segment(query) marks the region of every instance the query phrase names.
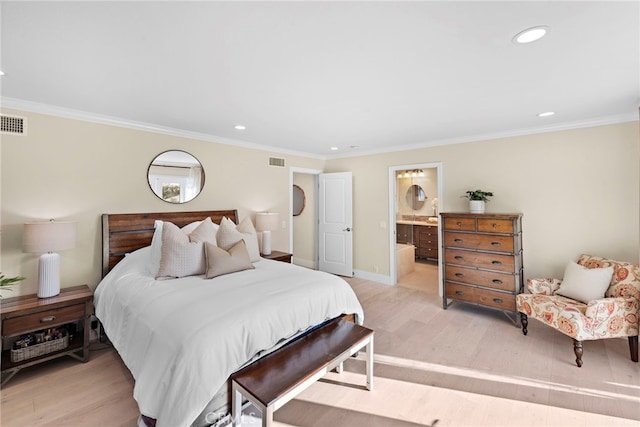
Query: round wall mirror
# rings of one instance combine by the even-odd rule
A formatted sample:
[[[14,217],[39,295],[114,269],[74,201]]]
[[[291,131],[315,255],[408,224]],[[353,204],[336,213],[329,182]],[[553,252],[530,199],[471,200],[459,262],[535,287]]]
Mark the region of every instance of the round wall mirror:
[[[155,157],[148,167],[148,182],[151,189],[156,196],[165,201],[171,203],[185,203],[195,198],[201,191],[204,185],[205,177],[204,170],[200,162],[195,157],[188,153],[180,150],[170,150],[162,153]]]
[[[305,207],[306,203],[306,198],[305,193],[303,189],[297,185],[293,185],[293,216],[297,216],[301,214]]]
[[[421,186],[415,184],[410,186],[407,190],[406,196],[406,200],[409,206],[414,210],[418,210],[422,208],[427,198],[425,193]]]

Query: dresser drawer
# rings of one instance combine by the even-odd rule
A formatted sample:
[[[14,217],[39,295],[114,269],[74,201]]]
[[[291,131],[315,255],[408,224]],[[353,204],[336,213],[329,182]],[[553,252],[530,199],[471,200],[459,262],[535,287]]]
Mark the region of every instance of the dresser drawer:
[[[444,217],[444,229],[447,230],[476,231],[475,218],[451,217]]]
[[[511,234],[515,232],[514,229],[514,221],[506,219],[488,219],[478,218],[478,227],[477,231],[480,232],[503,233]]]
[[[438,249],[436,248],[417,248],[416,251],[416,256],[421,257],[434,258],[438,258]]]
[[[452,249],[447,249],[445,256],[445,262],[453,264],[482,268],[500,271],[511,272],[515,271],[515,261],[513,256],[491,253],[485,253]]]
[[[484,235],[480,234],[466,233],[448,232],[444,231],[444,246],[483,250],[512,253],[514,249],[514,240],[512,236]]]
[[[491,271],[479,270],[472,268],[455,266],[451,265],[445,265],[445,280],[465,283],[513,292],[517,290],[515,275]]]
[[[500,292],[447,282],[446,285],[446,295],[447,297],[475,303],[491,307],[509,311],[516,311],[515,302],[515,295],[507,293]]]
[[[27,315],[10,318],[5,319],[2,325],[2,332],[3,336],[8,336],[46,328],[78,320],[80,318],[85,317],[85,304],[83,303],[57,309],[45,310]]]
[[[421,239],[419,243],[419,247],[424,248],[435,249],[435,250],[439,249],[438,241],[436,239],[430,240],[423,240]]]

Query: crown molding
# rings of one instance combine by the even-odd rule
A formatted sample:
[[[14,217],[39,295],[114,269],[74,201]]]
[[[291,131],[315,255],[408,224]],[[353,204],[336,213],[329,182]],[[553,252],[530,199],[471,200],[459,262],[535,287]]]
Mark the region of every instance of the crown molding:
[[[326,160],[326,156],[319,155],[260,144],[230,138],[167,127],[146,123],[133,121],[116,117],[98,114],[51,105],[7,97],[0,97],[0,107],[20,110],[59,117],[119,127],[142,131],[151,132],[209,142],[258,150],[266,152]]]
[[[522,129],[514,129],[501,132],[476,135],[472,135],[438,140],[426,141],[420,143],[374,149],[352,153],[344,153],[328,155],[326,159],[332,159],[356,157],[419,149],[445,145],[450,145],[468,143],[522,136],[561,131],[617,124],[638,121],[638,113],[634,113],[624,114],[591,119],[587,120],[562,123],[556,125]]]
[[[323,160],[356,157],[428,148],[437,146],[458,144],[553,132],[638,121],[638,116],[636,112],[612,116],[602,117],[553,125],[522,129],[514,129],[501,132],[466,136],[428,141],[417,143],[344,153],[321,155],[286,149],[218,136],[123,119],[116,117],[103,115],[77,110],[8,97],[0,97],[0,107],[9,108],[43,114],[143,131],[152,132],[197,140],[228,145],[268,152]]]

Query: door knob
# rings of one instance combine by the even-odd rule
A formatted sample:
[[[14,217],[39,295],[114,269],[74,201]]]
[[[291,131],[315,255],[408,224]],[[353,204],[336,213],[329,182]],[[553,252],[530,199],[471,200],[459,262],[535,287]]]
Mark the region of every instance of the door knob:
[[[348,228],[342,230],[345,231],[350,232],[352,230],[349,226]]]

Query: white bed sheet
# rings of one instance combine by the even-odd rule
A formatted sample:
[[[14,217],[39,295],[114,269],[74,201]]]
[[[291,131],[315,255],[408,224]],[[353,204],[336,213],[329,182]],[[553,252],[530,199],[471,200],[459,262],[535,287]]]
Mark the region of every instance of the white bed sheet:
[[[94,300],[96,314],[109,338],[135,379],[134,396],[143,414],[157,419],[157,427],[190,425],[232,373],[240,368],[261,351],[271,349],[283,340],[322,322],[345,313],[355,313],[358,323],[363,322],[363,310],[352,288],[339,277],[293,265],[264,259],[254,263],[255,268],[210,279],[199,276],[170,280],[157,281],[147,272],[150,250],[148,246],[128,255],[106,276],[96,289]]]

